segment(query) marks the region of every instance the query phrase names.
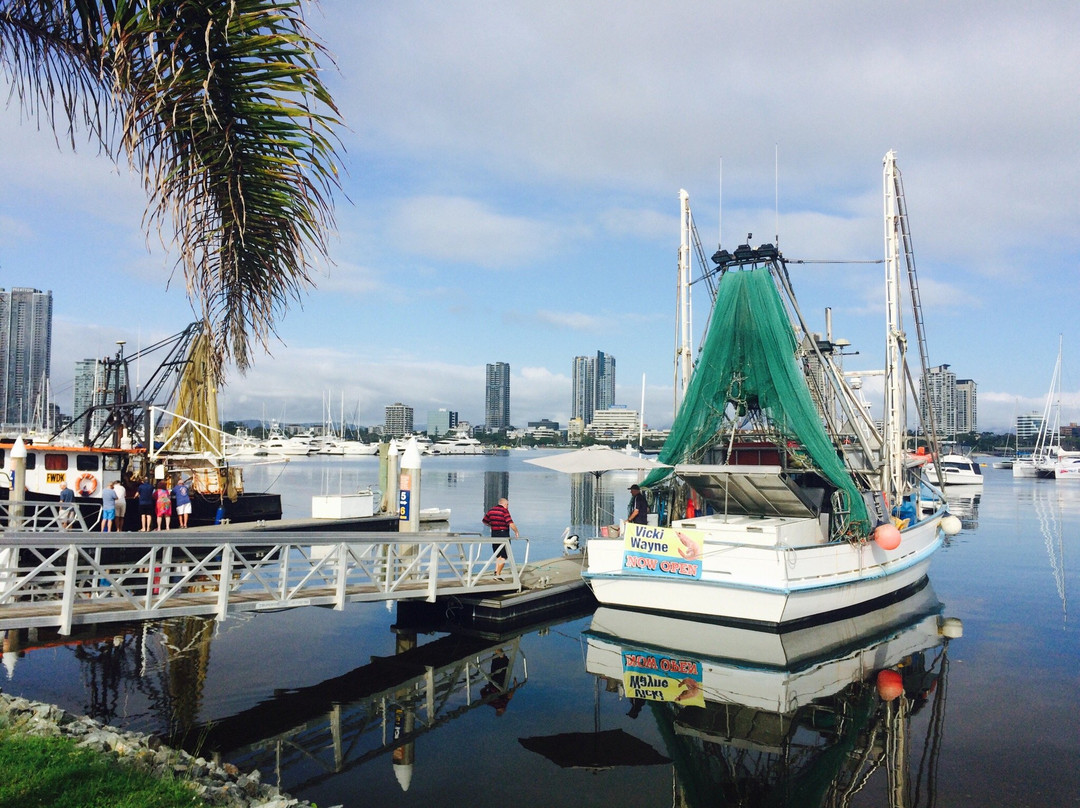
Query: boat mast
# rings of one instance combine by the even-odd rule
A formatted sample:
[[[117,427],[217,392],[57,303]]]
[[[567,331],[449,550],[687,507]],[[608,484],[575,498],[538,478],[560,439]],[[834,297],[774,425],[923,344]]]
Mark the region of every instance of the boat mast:
[[[904,447],[906,428],[906,336],[903,329],[900,287],[900,253],[901,223],[897,201],[898,181],[894,150],[889,150],[884,159],[883,179],[884,185],[884,219],[886,287],[886,349],[884,419],[884,453],[886,462],[884,470],[883,489],[891,507],[896,506],[903,495]]]
[[[674,414],[677,414],[679,406],[685,394],[692,371],[692,334],[690,289],[691,285],[691,259],[690,246],[692,223],[688,192],[680,188],[679,196],[680,206],[680,226],[681,234],[678,263],[677,296],[677,339],[675,361]]]

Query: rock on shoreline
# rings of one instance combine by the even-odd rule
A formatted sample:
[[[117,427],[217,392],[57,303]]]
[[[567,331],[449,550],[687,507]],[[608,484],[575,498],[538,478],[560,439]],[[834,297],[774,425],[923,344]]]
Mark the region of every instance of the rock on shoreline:
[[[275,787],[261,783],[259,770],[244,774],[230,763],[219,765],[188,753],[165,746],[153,737],[106,726],[88,717],[75,715],[53,705],[0,693],[0,725],[29,735],[69,737],[77,741],[79,746],[86,747],[161,777],[172,777],[189,783],[195,793],[209,804],[237,808],[311,808],[311,803],[292,798]]]

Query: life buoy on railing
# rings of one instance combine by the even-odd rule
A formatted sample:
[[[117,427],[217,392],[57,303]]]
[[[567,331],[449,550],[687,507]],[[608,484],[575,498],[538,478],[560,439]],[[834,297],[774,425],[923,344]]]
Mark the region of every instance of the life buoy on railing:
[[[76,490],[87,495],[93,495],[96,491],[98,487],[98,480],[92,473],[86,472],[77,479],[75,486]]]

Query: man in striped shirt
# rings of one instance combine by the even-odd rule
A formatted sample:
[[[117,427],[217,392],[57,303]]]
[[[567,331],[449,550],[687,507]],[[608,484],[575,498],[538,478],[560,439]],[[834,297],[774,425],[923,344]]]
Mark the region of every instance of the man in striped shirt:
[[[508,509],[508,502],[507,498],[501,498],[485,515],[482,521],[490,527],[492,538],[509,538],[511,529],[514,533],[516,539],[521,537]],[[500,578],[503,567],[508,557],[507,548],[507,543],[501,542],[493,542],[493,549],[496,555],[496,562],[495,577]]]

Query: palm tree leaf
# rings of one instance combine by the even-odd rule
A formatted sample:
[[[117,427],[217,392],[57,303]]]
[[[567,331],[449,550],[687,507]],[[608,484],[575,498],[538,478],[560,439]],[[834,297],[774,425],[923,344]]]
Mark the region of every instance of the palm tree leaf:
[[[326,234],[333,228],[333,195],[341,188],[337,165],[339,113],[318,72],[326,51],[307,29],[298,0],[0,0],[0,63],[12,76],[17,95],[27,115],[47,118],[54,131],[65,121],[73,146],[76,127],[85,126],[111,155],[124,153],[141,174],[150,199],[145,220],[173,242],[189,295],[213,335],[214,370],[220,375],[223,362],[230,357],[241,371],[249,367],[253,345],[266,347],[279,317],[313,285],[308,271],[315,256],[327,256]]]

